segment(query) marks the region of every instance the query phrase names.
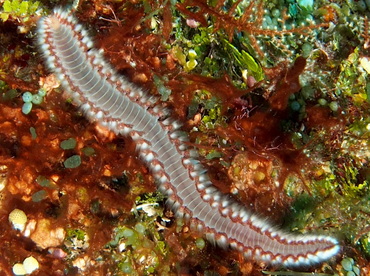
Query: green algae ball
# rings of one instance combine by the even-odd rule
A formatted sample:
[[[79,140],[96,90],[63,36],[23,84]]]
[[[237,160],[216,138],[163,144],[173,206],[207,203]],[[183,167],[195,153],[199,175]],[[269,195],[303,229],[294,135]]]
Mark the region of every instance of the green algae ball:
[[[307,43],[304,43],[302,46],[302,56],[305,58],[309,57],[311,53],[312,49],[312,48],[311,44]]]
[[[22,100],[26,103],[30,103],[32,101],[32,97],[33,97],[32,93],[31,93],[27,91],[28,92],[23,93],[22,98]]]
[[[346,258],[344,259],[343,259],[341,263],[344,270],[348,271],[352,271],[353,267],[353,259],[351,258]]]
[[[46,198],[47,194],[48,193],[44,190],[39,190],[41,191],[35,192],[32,196],[32,201],[35,202],[39,202]]]
[[[38,94],[34,94],[36,95],[32,95],[32,103],[37,104],[41,104],[43,100],[43,97]]]
[[[67,168],[78,168],[76,167],[80,166],[81,162],[81,157],[78,155],[74,155],[66,159],[63,163],[66,169]]]
[[[46,90],[42,88],[38,90],[38,95],[41,95],[39,96],[44,97],[46,94]]]
[[[355,266],[353,266],[353,271],[355,274],[355,275],[359,276],[360,275],[360,271],[359,267]]]
[[[339,106],[337,102],[335,101],[333,101],[329,103],[329,108],[334,112],[338,111]]]
[[[271,13],[273,17],[278,18],[279,18],[281,14],[279,9],[274,9]]]
[[[325,99],[321,98],[318,100],[318,102],[321,106],[325,106],[327,103],[327,101]]]
[[[201,249],[205,249],[204,248],[206,244],[203,238],[197,238],[195,242],[197,247],[197,248]]]
[[[30,130],[31,137],[34,141],[37,137],[37,133],[35,128],[34,127],[30,127],[29,131]]]
[[[80,150],[87,156],[91,156],[96,153],[95,152],[94,148],[90,147],[85,147]]]
[[[32,102],[25,102],[22,107],[22,113],[26,115],[30,113],[32,109]]]
[[[77,143],[77,142],[74,138],[70,138],[66,140],[65,140],[60,143],[60,147],[65,150],[72,149],[76,147]]]
[[[298,0],[297,2],[300,7],[307,10],[312,10],[313,8],[314,1],[312,0]]]
[[[291,106],[291,109],[295,111],[299,111],[301,107],[300,103],[297,101],[293,101],[290,106]]]
[[[354,266],[352,271],[358,276],[360,276],[360,268],[358,266]]]

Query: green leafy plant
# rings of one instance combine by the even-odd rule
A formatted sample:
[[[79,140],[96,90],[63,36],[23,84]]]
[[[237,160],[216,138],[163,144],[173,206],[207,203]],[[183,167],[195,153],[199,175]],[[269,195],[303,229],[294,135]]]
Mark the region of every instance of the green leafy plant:
[[[22,20],[20,21],[28,21],[30,16],[35,14],[39,8],[40,2],[38,1],[33,2],[33,1],[8,0],[5,0],[3,4],[3,10],[0,14],[0,17],[4,22],[8,20],[10,16],[20,19]]]

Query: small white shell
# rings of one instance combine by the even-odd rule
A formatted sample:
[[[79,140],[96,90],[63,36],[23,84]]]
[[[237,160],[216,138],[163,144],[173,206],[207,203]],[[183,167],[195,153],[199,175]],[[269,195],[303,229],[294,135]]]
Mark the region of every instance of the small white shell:
[[[10,221],[13,225],[13,228],[18,230],[23,231],[26,223],[27,221],[27,217],[25,213],[22,210],[18,209],[14,209],[9,215],[8,220],[9,218],[9,223]]]
[[[28,274],[30,274],[39,268],[39,264],[37,260],[33,257],[31,256],[27,258],[23,261],[23,266],[25,270]]]
[[[22,275],[26,275],[27,273],[23,265],[24,264],[18,263],[17,263],[13,266],[12,270],[14,274],[15,275],[19,276]]]

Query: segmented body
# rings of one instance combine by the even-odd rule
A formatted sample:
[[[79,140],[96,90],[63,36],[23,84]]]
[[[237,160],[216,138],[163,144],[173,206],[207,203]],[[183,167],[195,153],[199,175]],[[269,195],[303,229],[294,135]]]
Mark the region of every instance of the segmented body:
[[[333,238],[325,236],[304,235],[296,236],[278,230],[217,190],[210,181],[203,166],[196,160],[197,153],[182,142],[188,138],[178,131],[180,124],[170,118],[167,111],[157,104],[157,99],[149,96],[137,87],[118,75],[104,59],[102,52],[94,49],[92,41],[85,30],[70,13],[55,9],[54,14],[40,20],[38,27],[40,49],[45,56],[47,65],[58,77],[75,102],[80,106],[90,120],[96,121],[118,134],[129,135],[136,143],[141,158],[147,165],[156,178],[160,190],[167,196],[172,208],[178,217],[184,216],[201,231],[205,232],[208,238],[215,241],[225,248],[228,244],[244,253],[244,255],[269,264],[280,264],[288,266],[307,265],[320,262],[337,254],[339,250],[338,242]]]

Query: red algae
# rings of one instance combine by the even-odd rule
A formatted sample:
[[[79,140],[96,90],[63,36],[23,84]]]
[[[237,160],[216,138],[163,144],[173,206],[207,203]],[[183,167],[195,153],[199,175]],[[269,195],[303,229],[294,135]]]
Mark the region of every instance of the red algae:
[[[12,263],[22,261],[32,251],[42,249],[41,240],[31,234],[30,238],[21,238],[22,234],[12,229],[7,220],[7,214],[15,208],[25,211],[29,220],[35,220],[39,226],[44,223],[52,223],[52,229],[58,228],[77,227],[88,228],[91,237],[90,246],[86,254],[92,254],[100,249],[109,241],[113,225],[101,228],[100,223],[101,219],[111,220],[130,211],[133,201],[138,194],[124,193],[109,188],[111,179],[115,177],[120,178],[123,171],[130,171],[129,181],[133,181],[133,176],[138,173],[144,175],[142,191],[152,191],[154,187],[145,167],[135,158],[135,145],[129,140],[125,140],[123,145],[119,146],[119,140],[113,140],[97,130],[94,125],[89,125],[74,110],[71,117],[71,107],[67,104],[57,105],[56,103],[65,101],[58,94],[50,95],[49,108],[41,109],[36,109],[28,116],[22,114],[20,108],[12,108],[5,103],[0,103],[1,139],[1,164],[6,166],[7,185],[3,197],[1,215],[1,224],[4,229],[1,243],[11,245],[2,256],[1,266],[10,276]],[[38,253],[34,255],[41,265],[40,272],[56,271],[62,271],[66,261],[60,258],[50,262],[48,256]],[[82,155],[82,164],[80,170],[64,169],[62,163],[72,152]],[[64,150],[60,148],[60,142],[71,137],[77,138],[78,146],[73,150]],[[56,187],[42,187],[35,180],[40,176],[54,181]],[[92,216],[89,212],[90,205],[93,200],[101,202],[102,208],[99,212]],[[32,202],[32,195],[42,189],[46,191],[46,198],[40,202]],[[95,153],[91,156],[85,156],[80,150],[87,146],[93,148]],[[36,129],[37,139],[32,139],[29,129],[31,125]],[[86,192],[84,200],[79,195],[80,188]],[[103,175],[110,176],[104,180]],[[49,242],[46,246],[51,247]],[[60,132],[62,126],[64,131]]]
[[[276,89],[273,94],[268,100],[270,105],[273,109],[282,111],[287,109],[288,102],[289,96],[299,91],[301,88],[299,81],[299,76],[303,71],[306,65],[306,60],[302,57],[298,57],[295,61],[293,66],[287,70],[282,72],[281,77],[276,80],[277,84]]]

